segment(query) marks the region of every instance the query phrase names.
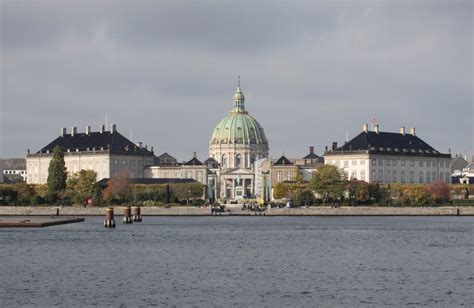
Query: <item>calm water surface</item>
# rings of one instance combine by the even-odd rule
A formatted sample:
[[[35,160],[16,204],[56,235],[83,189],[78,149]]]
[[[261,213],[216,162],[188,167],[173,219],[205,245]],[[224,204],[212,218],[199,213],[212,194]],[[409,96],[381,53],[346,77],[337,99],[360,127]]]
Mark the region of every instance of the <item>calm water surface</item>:
[[[474,217],[359,217],[318,218],[314,217],[210,217],[190,218],[144,217],[144,222],[131,225],[118,224],[115,230],[106,230],[102,225],[102,218],[87,218],[84,223],[37,229],[0,229],[0,307],[39,306],[250,306],[266,307],[285,306],[358,306],[369,307],[392,306],[427,306],[431,307],[474,306]]]

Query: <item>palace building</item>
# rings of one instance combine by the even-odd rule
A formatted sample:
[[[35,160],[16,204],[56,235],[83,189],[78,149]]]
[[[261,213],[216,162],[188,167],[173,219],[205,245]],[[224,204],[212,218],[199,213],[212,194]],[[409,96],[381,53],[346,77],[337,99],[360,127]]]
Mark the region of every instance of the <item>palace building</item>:
[[[391,183],[430,183],[436,181],[450,182],[451,174],[451,155],[441,153],[417,136],[415,128],[411,129],[408,134],[403,126],[399,133],[387,132],[381,132],[377,124],[371,132],[368,125],[364,123],[362,132],[351,140],[338,147],[335,141],[332,148],[324,153],[325,164],[336,165],[344,171],[349,179],[356,179],[368,182]]]
[[[62,128],[59,136],[34,154],[28,150],[26,162],[27,178],[27,183],[32,184],[43,184],[47,182],[49,164],[52,158],[53,149],[57,146],[61,147],[64,152],[64,159],[68,174],[71,175],[82,170],[92,170],[96,172],[98,180],[114,177],[125,171],[132,178],[144,178],[144,167],[154,164],[154,158],[153,149],[149,149],[141,143],[135,144],[118,132],[115,123],[108,132],[102,124],[99,131],[93,132],[90,126],[86,126],[86,131],[81,133],[74,126],[69,134],[66,128]]]

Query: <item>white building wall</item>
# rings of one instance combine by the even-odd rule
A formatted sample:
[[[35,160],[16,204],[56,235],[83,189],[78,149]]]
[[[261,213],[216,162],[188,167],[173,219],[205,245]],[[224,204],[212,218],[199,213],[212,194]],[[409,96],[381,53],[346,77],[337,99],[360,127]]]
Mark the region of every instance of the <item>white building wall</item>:
[[[430,183],[438,180],[449,183],[450,181],[451,158],[446,158],[402,156],[376,155],[372,154],[363,153],[359,154],[335,155],[325,154],[325,163],[335,165],[345,171],[349,178],[353,178],[369,182],[392,183]]]
[[[111,155],[107,153],[89,153],[81,152],[70,153],[66,152],[64,156],[65,163],[67,170],[69,176],[81,170],[94,170],[97,174],[97,180],[113,177],[124,171],[128,173],[131,178],[140,178],[144,176],[143,170],[145,166],[153,163],[153,156]],[[45,154],[39,155],[34,154],[27,157],[26,168],[27,166],[27,183],[32,184],[42,184],[47,183],[48,170],[52,155]]]
[[[208,183],[208,174],[206,166],[178,166],[174,167],[152,166],[147,166],[144,171],[144,178],[173,178],[192,179],[205,185],[209,184]]]

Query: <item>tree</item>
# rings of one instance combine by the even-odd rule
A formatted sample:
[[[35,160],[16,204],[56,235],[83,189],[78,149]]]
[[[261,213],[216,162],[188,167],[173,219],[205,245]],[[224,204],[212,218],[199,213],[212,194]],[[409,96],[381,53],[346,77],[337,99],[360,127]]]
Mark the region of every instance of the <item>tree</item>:
[[[312,191],[308,190],[302,190],[297,193],[295,203],[297,204],[295,205],[301,206],[310,205],[314,203],[315,199],[314,194]]]
[[[50,162],[48,170],[48,176],[47,180],[48,190],[48,195],[54,198],[57,197],[60,192],[64,191],[66,187],[67,171],[65,164],[64,157],[64,153],[61,147],[57,146],[53,149],[53,156]]]
[[[323,165],[318,168],[313,177],[310,183],[309,187],[313,190],[321,195],[323,199],[323,205],[329,197],[336,199],[340,197],[344,191],[346,181],[343,171],[337,167],[333,165]]]
[[[97,173],[92,170],[81,170],[68,179],[67,184],[67,191],[69,195],[73,197],[75,203],[83,203],[86,199],[91,198],[97,195],[99,188],[97,181]]]
[[[403,193],[403,197],[404,201],[406,201],[411,205],[417,206],[421,206],[429,203],[431,200],[429,193],[428,193],[423,185],[408,185],[404,188]]]
[[[126,201],[130,194],[130,180],[128,172],[120,172],[117,176],[112,178],[108,180],[107,187],[103,192],[103,199],[108,202],[110,202],[114,199],[120,201]]]
[[[436,181],[431,183],[425,187],[427,192],[429,193],[432,199],[435,203],[441,203],[449,201],[450,197],[450,195],[449,186],[445,183],[440,181]]]
[[[349,196],[349,199],[358,203],[363,203],[367,202],[370,198],[369,188],[369,184],[367,182],[363,181],[356,180],[352,180],[348,183],[347,188]]]

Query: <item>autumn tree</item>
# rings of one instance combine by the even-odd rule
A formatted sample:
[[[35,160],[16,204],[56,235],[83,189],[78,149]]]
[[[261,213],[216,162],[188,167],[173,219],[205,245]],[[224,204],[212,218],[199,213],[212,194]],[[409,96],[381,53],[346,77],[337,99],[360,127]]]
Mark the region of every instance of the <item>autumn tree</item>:
[[[322,196],[323,201],[323,205],[329,197],[336,199],[340,197],[344,191],[346,182],[344,173],[337,166],[331,165],[321,165],[317,170],[313,176],[309,186],[310,188]]]
[[[427,192],[430,194],[432,200],[436,203],[441,203],[449,201],[450,197],[450,193],[449,186],[445,183],[440,181],[436,181],[431,183],[425,187]]]
[[[65,165],[64,157],[64,153],[61,147],[55,146],[53,150],[53,156],[50,162],[48,170],[48,176],[47,180],[48,190],[48,195],[53,198],[56,198],[60,192],[64,191],[66,187],[67,173]]]
[[[110,202],[114,199],[120,201],[126,201],[130,195],[130,180],[128,172],[122,172],[108,180],[107,187],[103,192],[102,196],[105,201]]]
[[[91,198],[97,195],[99,188],[97,181],[97,173],[92,170],[81,170],[68,179],[67,184],[67,189],[68,195],[72,196],[75,203],[83,203],[86,199]]]
[[[355,180],[351,180],[347,185],[347,189],[349,197],[350,200],[359,203],[364,203],[370,200],[370,196],[369,185],[367,182],[363,181]]]

